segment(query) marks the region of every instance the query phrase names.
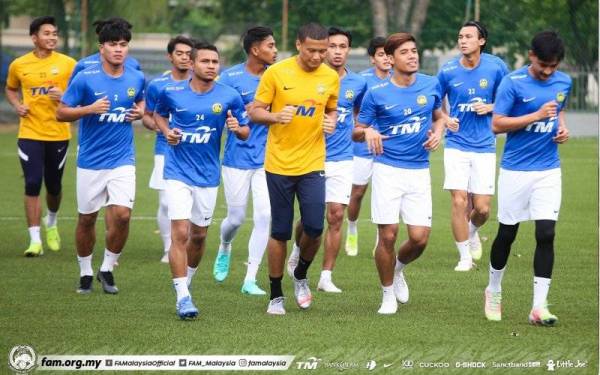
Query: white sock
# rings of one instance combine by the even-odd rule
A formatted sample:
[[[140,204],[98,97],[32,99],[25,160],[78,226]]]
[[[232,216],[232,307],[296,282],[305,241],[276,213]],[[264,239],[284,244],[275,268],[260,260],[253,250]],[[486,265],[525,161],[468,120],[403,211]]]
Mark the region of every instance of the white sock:
[[[30,237],[30,242],[33,243],[41,243],[40,230],[40,226],[33,226],[28,228],[29,233]]]
[[[83,257],[77,256],[78,264],[79,262],[80,272],[80,276],[93,276],[94,274],[92,267],[92,254],[88,255],[90,256]]]
[[[547,278],[538,277],[534,277],[533,292],[533,308],[541,308],[546,307],[547,296],[548,294],[551,282],[551,279]]]
[[[293,245],[292,250],[292,254],[289,256],[294,256],[299,257],[300,253],[300,249],[298,245],[294,242]]]
[[[47,227],[52,227],[56,225],[57,225],[57,212],[55,212],[48,210],[47,212],[46,223]]]
[[[187,284],[187,279],[186,277],[183,277],[179,278],[175,278],[173,279],[173,283],[177,296],[177,302],[186,297],[190,296],[189,290]]]
[[[475,234],[476,234],[479,229],[480,228],[476,226],[470,221],[468,222],[469,230],[469,239],[473,238]]]
[[[224,253],[226,254],[231,252],[231,243],[220,242],[219,248],[218,252],[220,253]]]
[[[325,281],[331,281],[332,275],[332,271],[330,270],[322,270],[320,277],[320,280]]]
[[[256,281],[256,277],[259,267],[261,263],[261,259],[254,259],[250,257],[248,259],[247,268],[247,272],[245,277],[244,282],[251,281]]]
[[[456,245],[458,249],[460,256],[460,260],[463,261],[472,260],[472,257],[470,253],[469,243],[468,239],[467,241],[460,242],[456,242]]]
[[[171,222],[168,216],[168,208],[166,200],[166,195],[164,190],[159,190],[159,205],[157,215],[157,222],[159,229],[160,234],[163,244],[164,251],[167,252],[171,245]]]
[[[356,235],[357,233],[357,220],[355,221],[350,221],[348,218],[348,234],[352,235]]]
[[[188,288],[191,284],[193,280],[193,278],[198,268],[198,267],[195,268],[187,266],[187,276],[186,280],[186,284]]]
[[[267,246],[269,236],[270,220],[270,211],[263,208],[257,207],[257,202],[254,202],[254,215],[253,213],[254,225],[249,239],[248,248],[248,263],[245,281],[255,281],[257,273]]]
[[[506,269],[506,265],[503,269],[499,270],[494,269],[490,263],[489,270],[489,281],[487,289],[491,290],[490,291],[490,292],[497,293],[501,292],[501,285],[504,272]]]
[[[397,274],[401,272],[402,272],[406,265],[407,264],[405,264],[401,262],[396,258],[395,271],[396,275]]]
[[[393,291],[393,284],[389,286],[383,286],[382,284],[383,296],[383,300],[384,304],[386,302],[395,301],[395,297],[396,298]]]
[[[114,253],[109,250],[105,248],[104,257],[104,259],[100,269],[101,272],[112,272],[115,264],[118,260],[120,255],[120,253]]]

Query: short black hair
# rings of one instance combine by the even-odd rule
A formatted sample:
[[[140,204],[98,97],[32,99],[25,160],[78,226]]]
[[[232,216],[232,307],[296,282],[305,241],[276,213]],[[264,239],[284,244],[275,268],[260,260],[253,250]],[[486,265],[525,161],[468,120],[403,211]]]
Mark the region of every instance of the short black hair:
[[[328,32],[326,28],[321,25],[317,23],[312,22],[304,25],[299,28],[297,34],[297,38],[300,42],[304,42],[308,38],[316,40],[323,40],[328,38]]]
[[[131,30],[134,26],[125,19],[120,17],[112,17],[104,20],[96,20],[93,24],[95,27],[95,31],[98,36],[103,27],[108,24],[113,24],[118,23],[124,25],[127,29]]]
[[[105,23],[100,29],[98,35],[98,40],[100,44],[108,42],[117,42],[121,40],[125,40],[128,42],[130,41],[132,36],[131,34],[130,27],[123,23]]]
[[[377,36],[370,40],[367,50],[369,56],[374,57],[376,52],[378,48],[383,48],[385,45],[386,39],[385,37]]]
[[[56,27],[55,17],[51,16],[42,16],[34,19],[30,24],[29,30],[29,34],[30,36],[38,33],[42,25],[47,24],[48,24],[52,25]]]
[[[189,38],[183,35],[179,35],[169,40],[167,47],[167,51],[169,55],[173,53],[177,44],[183,44],[188,46],[192,48],[194,48],[194,42]]]
[[[259,43],[263,41],[269,37],[269,36],[273,36],[273,31],[271,28],[263,26],[257,26],[248,29],[242,36],[242,40],[244,51],[245,49],[246,54],[250,54],[250,50],[255,43]]]
[[[556,31],[542,31],[535,35],[531,43],[531,50],[538,59],[544,62],[562,61],[565,54],[564,43]]]
[[[348,40],[348,44],[350,48],[352,45],[352,37],[350,33],[351,32],[349,32],[337,27],[330,27],[328,30],[328,36],[341,35],[346,36]]]
[[[191,52],[191,58],[194,62],[196,58],[199,50],[210,50],[215,52],[219,55],[219,52],[216,46],[212,44],[205,42],[199,41],[194,44],[194,45]]]
[[[480,47],[480,51],[483,51],[487,43],[488,33],[488,32],[484,25],[478,21],[471,20],[466,22],[461,26],[463,27],[467,27],[471,26],[476,28],[478,32],[478,38],[480,39],[484,39],[487,41],[481,46]]]

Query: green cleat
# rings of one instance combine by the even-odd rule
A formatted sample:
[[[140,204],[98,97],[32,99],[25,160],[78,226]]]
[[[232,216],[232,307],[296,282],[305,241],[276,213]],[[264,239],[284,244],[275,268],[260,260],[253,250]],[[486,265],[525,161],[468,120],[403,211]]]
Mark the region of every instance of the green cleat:
[[[530,324],[550,327],[555,326],[558,322],[558,318],[553,314],[549,311],[547,307],[537,308],[532,309],[529,315],[528,319]]]
[[[46,240],[48,248],[53,251],[59,251],[60,249],[61,241],[57,226],[55,225],[56,226],[48,227],[46,229]]]
[[[347,233],[345,247],[346,254],[349,256],[357,256],[358,252],[358,238],[357,234],[353,234]]]
[[[501,298],[502,300],[501,292],[491,292],[486,287],[485,292],[485,315],[488,320],[493,321],[501,321]]]
[[[266,295],[266,292],[259,287],[258,286],[255,281],[245,281],[241,289],[242,294],[253,295]]]
[[[32,242],[29,247],[25,250],[24,255],[27,257],[35,257],[43,255],[43,248],[41,243]]]
[[[230,252],[224,252],[219,250],[214,264],[213,271],[213,276],[217,282],[223,282],[227,277],[229,272],[230,264]]]

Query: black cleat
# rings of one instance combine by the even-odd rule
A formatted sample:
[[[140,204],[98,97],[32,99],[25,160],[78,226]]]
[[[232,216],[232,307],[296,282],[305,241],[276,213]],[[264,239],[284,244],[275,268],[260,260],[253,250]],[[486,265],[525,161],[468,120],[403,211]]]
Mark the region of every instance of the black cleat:
[[[80,285],[76,292],[80,294],[88,294],[92,292],[92,288],[93,276],[87,275],[85,276],[81,276],[80,279]]]
[[[114,282],[114,278],[112,272],[105,272],[99,271],[97,275],[97,279],[102,285],[102,287],[105,293],[112,294],[116,294],[118,293],[118,289],[115,284]]]

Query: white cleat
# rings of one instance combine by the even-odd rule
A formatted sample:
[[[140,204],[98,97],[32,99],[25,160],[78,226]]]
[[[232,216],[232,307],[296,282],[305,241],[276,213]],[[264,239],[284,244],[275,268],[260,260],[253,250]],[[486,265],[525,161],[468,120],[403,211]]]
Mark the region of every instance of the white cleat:
[[[274,315],[285,315],[286,313],[284,306],[284,297],[277,297],[271,300],[270,300],[268,305],[267,314]]]
[[[454,270],[460,272],[467,272],[475,268],[475,264],[473,263],[471,259],[467,259],[469,260],[460,260]]]
[[[288,259],[286,268],[289,276],[293,279],[294,279],[294,271],[298,264],[300,255],[300,248],[294,245],[291,253]]]
[[[165,263],[168,264],[169,262],[169,252],[167,251],[165,251],[160,261],[161,263]]]
[[[296,301],[298,306],[302,309],[308,309],[312,302],[312,295],[308,285],[308,279],[296,280],[298,279],[293,278],[294,286],[294,292]]]
[[[395,314],[397,312],[398,308],[398,304],[395,298],[392,300],[386,301],[384,300],[381,305],[378,311],[378,314],[387,315]]]
[[[319,284],[318,282],[317,290],[330,293],[342,293],[342,290],[335,286],[332,280],[328,280],[320,279]]]
[[[409,299],[409,290],[402,270],[394,275],[394,279],[393,283],[395,298],[396,296],[397,301],[403,304],[407,303]]]
[[[480,238],[478,232],[475,232],[474,236],[473,237],[469,239],[469,247],[471,255],[473,260],[480,260],[482,256],[482,246]]]

